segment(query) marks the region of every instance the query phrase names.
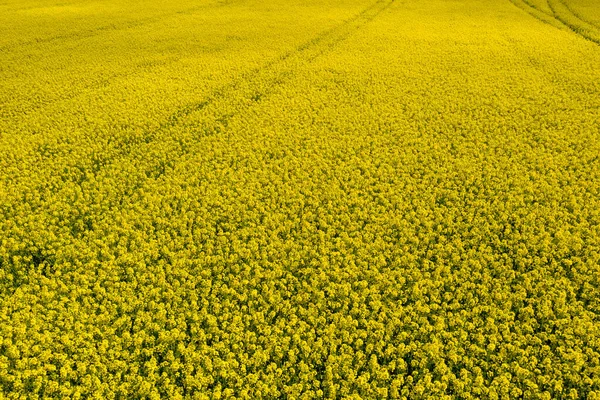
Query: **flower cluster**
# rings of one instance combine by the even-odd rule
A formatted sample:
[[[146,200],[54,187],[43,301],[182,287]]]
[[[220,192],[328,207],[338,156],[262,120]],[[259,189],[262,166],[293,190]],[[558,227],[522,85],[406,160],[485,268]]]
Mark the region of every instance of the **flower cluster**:
[[[0,71],[6,82],[0,93],[0,398],[289,399],[553,399],[600,399],[600,219],[599,47],[555,26],[539,23],[508,1],[266,0],[183,3],[170,14],[156,2],[146,10],[139,5],[109,29],[98,19],[95,30],[86,27],[0,50]],[[585,13],[584,0],[557,0],[574,12]],[[542,14],[552,13],[552,1],[528,0]],[[0,5],[3,18],[22,3]],[[73,0],[71,8],[91,6],[91,0]]]

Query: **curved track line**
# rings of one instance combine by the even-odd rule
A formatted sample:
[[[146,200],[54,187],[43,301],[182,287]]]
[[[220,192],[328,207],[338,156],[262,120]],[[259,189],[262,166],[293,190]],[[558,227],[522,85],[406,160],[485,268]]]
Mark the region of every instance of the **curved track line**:
[[[600,46],[600,31],[598,31],[596,27],[580,19],[570,11],[569,7],[561,0],[548,0],[548,3],[554,14],[556,19],[563,23],[565,25],[573,32],[579,36]]]
[[[175,111],[168,119],[166,124],[161,125],[161,129],[174,124],[194,112],[202,109],[219,98],[232,95],[227,91],[234,92],[241,85],[253,85],[261,87],[260,82],[271,80],[275,83],[280,83],[278,78],[289,75],[290,70],[295,68],[302,60],[310,62],[323,53],[348,37],[352,32],[373,19],[391,5],[390,0],[378,0],[377,2],[354,17],[337,26],[326,31],[309,41],[301,45],[261,68],[252,71],[247,75],[218,90],[208,98],[196,103],[190,104]],[[280,77],[270,78],[264,75],[274,73]],[[275,68],[284,69],[278,73]]]
[[[552,13],[541,8],[530,0],[521,0],[530,7],[537,10],[542,13],[548,15],[549,17],[553,18]],[[544,1],[544,2],[547,6],[547,2]]]
[[[230,96],[234,96],[234,107],[240,106],[239,110],[232,114],[222,111],[214,116],[211,125],[215,128],[225,125],[232,116],[248,110],[260,101],[262,97],[273,92],[275,88],[284,84],[297,68],[310,63],[322,55],[330,51],[356,31],[379,15],[391,5],[393,0],[380,0],[356,16],[314,38],[251,74],[221,89],[205,100],[177,110],[157,129],[153,131],[146,142],[118,143],[126,146],[123,152],[107,160],[101,160],[101,167],[91,172],[95,178],[104,170],[116,170],[124,179],[116,181],[113,189],[118,195],[108,208],[85,216],[89,219],[100,213],[111,213],[125,201],[136,195],[137,190],[148,187],[159,179],[163,179],[175,171],[174,164],[181,161],[187,154],[193,153],[195,146],[183,148],[178,141],[185,138],[177,137],[171,129],[194,112],[200,111],[213,104],[219,109],[217,102],[222,99],[227,105],[232,105]],[[58,195],[63,187],[73,180],[71,176],[56,176],[58,186],[54,192]],[[142,173],[138,174],[120,174],[123,161]],[[71,235],[77,239],[84,239],[87,231],[93,227],[83,231],[72,230]],[[152,154],[167,154],[169,166],[165,167],[165,160],[152,157]],[[204,130],[200,132],[200,138],[219,132],[218,128],[208,132]],[[25,279],[16,286],[5,288],[8,294],[20,286],[28,283]],[[35,214],[45,207],[45,203],[30,212]],[[165,148],[171,151],[165,153]]]
[[[236,112],[219,112],[218,106],[210,128],[223,127],[232,116],[240,113],[257,103],[292,76],[294,70],[303,64],[309,63],[334,47],[364,25],[372,20],[392,4],[391,0],[378,0],[378,1],[348,20],[323,32],[319,35],[261,67],[250,71],[232,82],[217,89],[203,99],[177,109],[157,127],[134,137],[127,135],[118,136],[105,147],[109,151],[99,155],[95,168],[91,171],[94,176],[126,159],[134,153],[146,153],[166,142],[178,141],[169,131],[191,115],[216,104],[222,100],[226,101],[229,109],[234,108]],[[67,176],[63,176],[59,173],[55,178],[63,185],[74,178]],[[183,151],[175,157],[182,157],[187,151]],[[86,170],[86,165],[76,164]],[[43,142],[38,144],[43,147]]]
[[[561,30],[565,30],[569,28],[562,23],[562,22],[557,20],[554,16],[550,15],[545,12],[538,9],[525,0],[509,0],[511,3],[531,16],[537,20],[543,23],[548,24],[552,26]]]
[[[166,60],[152,62],[142,68],[131,68],[126,71],[112,74],[80,88],[79,92],[75,93],[66,93],[49,100],[41,104],[33,105],[25,110],[26,113],[30,113],[47,107],[58,102],[71,100],[80,96],[84,90],[92,90],[106,86],[111,80],[125,77],[134,76],[144,72],[150,71],[154,68],[161,67],[175,63],[181,59],[180,57],[173,57]],[[143,23],[135,26],[130,26],[124,29],[134,28],[138,26],[144,25]],[[179,11],[177,13],[189,12],[191,9]],[[167,17],[173,16],[170,13]]]
[[[569,3],[563,0],[562,1],[562,2],[567,9],[576,17],[580,20],[600,30],[600,22],[597,22],[589,20],[586,16],[582,15],[579,11],[575,11],[572,7],[572,5],[568,4]]]
[[[553,14],[551,15],[536,7],[527,0],[508,0],[513,4],[541,22],[549,24],[557,28],[570,31],[585,39],[594,43],[600,45],[600,31],[593,25],[578,17],[570,9],[562,0],[548,0],[548,4]]]

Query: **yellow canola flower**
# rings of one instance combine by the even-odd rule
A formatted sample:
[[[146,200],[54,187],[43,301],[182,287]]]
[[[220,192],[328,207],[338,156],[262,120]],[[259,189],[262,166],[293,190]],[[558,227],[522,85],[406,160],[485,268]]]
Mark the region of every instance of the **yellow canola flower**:
[[[484,2],[477,0],[310,0],[135,2],[77,0],[68,4],[27,0],[0,4],[0,398],[307,399],[600,398],[599,286],[600,268],[600,175],[598,3],[588,0],[519,0]]]

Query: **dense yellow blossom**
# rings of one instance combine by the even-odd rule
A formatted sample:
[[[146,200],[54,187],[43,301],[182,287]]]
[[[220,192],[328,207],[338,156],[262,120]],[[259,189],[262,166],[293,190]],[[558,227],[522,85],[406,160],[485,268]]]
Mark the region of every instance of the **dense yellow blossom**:
[[[70,0],[4,0],[0,5],[0,398],[289,399],[505,399],[600,399],[600,4],[592,0],[188,0],[170,1]]]

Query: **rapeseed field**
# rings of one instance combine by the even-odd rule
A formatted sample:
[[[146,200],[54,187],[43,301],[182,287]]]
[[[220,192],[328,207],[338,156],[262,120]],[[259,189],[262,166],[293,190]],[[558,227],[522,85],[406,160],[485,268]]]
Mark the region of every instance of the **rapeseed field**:
[[[585,0],[1,0],[0,5],[0,399],[600,399],[600,1]]]

